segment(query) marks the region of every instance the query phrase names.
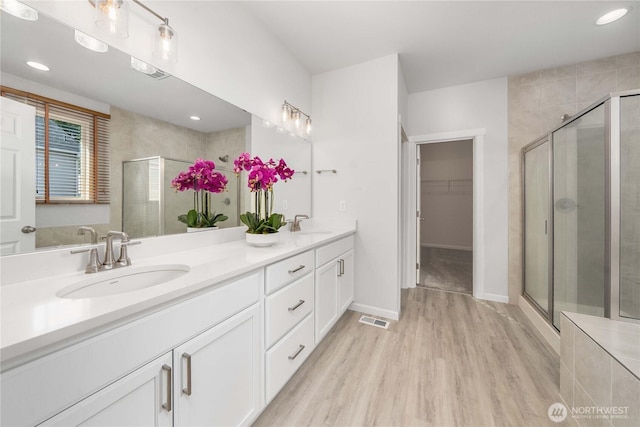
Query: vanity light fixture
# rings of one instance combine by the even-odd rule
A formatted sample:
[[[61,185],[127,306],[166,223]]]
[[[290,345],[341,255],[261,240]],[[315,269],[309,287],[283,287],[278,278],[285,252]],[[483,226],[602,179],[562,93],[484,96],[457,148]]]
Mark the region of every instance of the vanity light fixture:
[[[108,32],[117,37],[124,38],[128,37],[128,0],[88,0],[95,7],[95,21],[98,28]],[[169,19],[160,15],[145,5],[139,0],[129,0],[138,5],[161,21],[154,36],[154,55],[163,61],[173,63],[177,63],[177,35],[175,31],[169,24]]]
[[[137,71],[141,72],[141,73],[150,75],[154,74],[158,71],[157,68],[138,59],[132,56],[131,59],[130,63],[131,67]]]
[[[50,69],[49,67],[45,65],[38,62],[32,61],[27,61],[27,65],[37,70],[42,71],[49,71]]]
[[[38,18],[38,11],[16,0],[2,0],[0,3],[0,10],[18,18],[29,21],[36,21]]]
[[[190,119],[194,121],[199,121],[202,119],[199,116],[193,115],[189,117],[191,118]]]
[[[292,128],[293,129],[292,133],[297,133],[301,131],[302,123],[302,116],[306,117],[305,122],[304,131],[303,129],[304,136],[311,136],[312,124],[311,117],[298,108],[289,103],[285,100],[282,106],[282,126],[288,129]]]
[[[108,46],[107,44],[88,35],[76,29],[74,34],[74,38],[77,43],[86,48],[92,51],[100,53],[104,53],[108,51]]]
[[[596,25],[605,25],[616,21],[624,16],[629,12],[629,8],[621,8],[609,12],[603,15],[596,20]]]

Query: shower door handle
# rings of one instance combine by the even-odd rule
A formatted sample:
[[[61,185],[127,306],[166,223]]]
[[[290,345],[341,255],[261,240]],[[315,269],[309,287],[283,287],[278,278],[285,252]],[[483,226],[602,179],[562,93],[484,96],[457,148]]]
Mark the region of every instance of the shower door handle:
[[[544,232],[546,236],[548,233],[548,222],[549,221],[545,220],[544,225]]]

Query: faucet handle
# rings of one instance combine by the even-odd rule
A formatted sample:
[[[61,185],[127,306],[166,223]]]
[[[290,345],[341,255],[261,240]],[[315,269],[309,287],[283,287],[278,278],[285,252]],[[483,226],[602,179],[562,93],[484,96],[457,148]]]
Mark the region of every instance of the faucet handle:
[[[122,241],[121,245],[120,246],[120,254],[118,259],[116,263],[123,266],[129,266],[131,265],[131,261],[128,255],[127,247],[130,246],[137,245],[143,243],[140,241]]]
[[[89,259],[85,269],[85,273],[89,274],[98,272],[101,265],[102,265],[98,259],[98,251],[96,247],[89,247],[87,248],[71,250],[70,253],[73,254],[89,252]]]

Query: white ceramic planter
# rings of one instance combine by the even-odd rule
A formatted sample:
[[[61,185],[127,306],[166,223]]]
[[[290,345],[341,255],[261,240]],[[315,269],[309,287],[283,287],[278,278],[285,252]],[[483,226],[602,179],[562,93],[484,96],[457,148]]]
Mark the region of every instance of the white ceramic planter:
[[[257,234],[245,233],[246,238],[246,242],[250,245],[258,247],[266,247],[271,246],[277,243],[279,239],[279,233],[261,234]]]
[[[187,231],[188,233],[205,231],[218,229],[217,225],[213,227],[207,227],[201,228],[191,227],[187,227]]]

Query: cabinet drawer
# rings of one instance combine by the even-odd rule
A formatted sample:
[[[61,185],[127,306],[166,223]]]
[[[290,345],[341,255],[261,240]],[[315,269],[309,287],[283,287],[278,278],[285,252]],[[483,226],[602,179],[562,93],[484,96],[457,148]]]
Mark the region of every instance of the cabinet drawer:
[[[265,307],[266,316],[265,329],[266,333],[265,338],[265,342],[266,348],[270,348],[273,344],[290,330],[301,320],[305,318],[308,314],[312,312],[314,305],[314,281],[313,274],[308,274],[305,277],[271,295],[266,298]]]
[[[314,343],[313,316],[309,315],[292,331],[280,341],[270,350],[266,353],[266,403],[270,402],[306,359],[313,349]]]
[[[354,236],[350,236],[345,238],[321,247],[316,250],[316,266],[319,267],[336,258],[349,250],[353,249],[354,245]]]
[[[313,251],[307,251],[266,267],[266,286],[265,293],[270,294],[297,279],[313,271],[314,267]]]

